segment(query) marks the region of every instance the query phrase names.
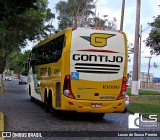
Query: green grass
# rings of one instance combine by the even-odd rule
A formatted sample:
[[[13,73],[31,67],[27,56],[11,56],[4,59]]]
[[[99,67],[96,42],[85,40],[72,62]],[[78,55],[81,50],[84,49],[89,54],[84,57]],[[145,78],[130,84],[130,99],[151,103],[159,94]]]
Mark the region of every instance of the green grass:
[[[143,114],[146,113],[153,113],[160,114],[160,92],[150,91],[143,90],[139,90],[139,95],[131,95],[131,89],[128,88],[127,91],[127,95],[131,96],[130,97],[130,104],[128,110],[134,112]]]
[[[139,90],[139,95],[160,95],[160,90],[159,92],[155,91],[143,90]],[[130,96],[131,94],[131,88],[127,88],[126,92],[128,93],[126,94]]]
[[[147,104],[135,103],[131,103],[128,109],[130,111],[137,113],[144,114],[146,113],[153,114],[151,113],[160,114],[160,106],[152,104]]]

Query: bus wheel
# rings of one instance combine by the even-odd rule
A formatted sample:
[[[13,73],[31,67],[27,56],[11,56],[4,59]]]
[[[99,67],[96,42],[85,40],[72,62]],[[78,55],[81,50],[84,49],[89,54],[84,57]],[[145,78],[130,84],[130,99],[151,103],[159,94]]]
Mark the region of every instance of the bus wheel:
[[[53,109],[52,109],[51,113],[53,114],[51,115],[57,116],[57,110]]]
[[[45,106],[45,111],[48,113],[50,113],[52,109],[52,99],[53,98],[49,97],[47,99],[46,97]]]
[[[52,109],[51,112],[53,116],[61,116],[63,114],[61,110]]]
[[[50,113],[50,110],[49,101],[50,100],[46,99],[45,104],[45,111],[48,113]]]
[[[31,89],[29,85],[29,95],[32,103],[33,102],[35,101],[35,98],[32,97],[31,94]]]
[[[124,109],[123,113],[126,113],[127,111],[127,109]]]
[[[35,98],[30,96],[31,100],[31,102],[34,102],[35,100]]]

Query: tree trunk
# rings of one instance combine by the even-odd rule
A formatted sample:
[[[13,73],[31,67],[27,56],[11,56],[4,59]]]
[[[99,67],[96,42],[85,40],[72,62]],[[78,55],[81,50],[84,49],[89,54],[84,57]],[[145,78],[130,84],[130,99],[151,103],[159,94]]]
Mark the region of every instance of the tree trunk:
[[[4,68],[5,70],[6,59],[4,57],[0,56],[0,74],[3,74]]]

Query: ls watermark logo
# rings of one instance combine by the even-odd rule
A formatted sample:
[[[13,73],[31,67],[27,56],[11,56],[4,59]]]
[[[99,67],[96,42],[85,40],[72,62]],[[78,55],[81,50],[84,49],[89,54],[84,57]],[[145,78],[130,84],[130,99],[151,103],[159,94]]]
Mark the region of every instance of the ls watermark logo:
[[[129,115],[128,118],[128,128],[134,129],[143,128],[158,128],[158,115],[156,114],[146,114],[142,115],[138,113],[133,114],[135,115]]]

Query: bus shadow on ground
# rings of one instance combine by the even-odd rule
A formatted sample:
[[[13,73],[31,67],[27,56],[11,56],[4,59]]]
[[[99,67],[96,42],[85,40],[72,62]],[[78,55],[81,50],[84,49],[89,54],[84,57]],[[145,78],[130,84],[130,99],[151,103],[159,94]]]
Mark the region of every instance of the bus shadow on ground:
[[[59,119],[61,120],[70,121],[80,121],[95,122],[106,122],[106,121],[102,115],[101,114],[91,113],[81,113],[70,111],[60,111],[56,114],[57,113],[52,113],[53,115],[54,116]]]
[[[112,120],[110,120],[106,119],[104,114],[100,113],[82,113],[71,111],[58,111],[53,109],[53,110],[50,111],[52,112],[48,112],[52,115],[53,115],[53,117],[59,120],[68,121],[79,121],[81,122],[85,121],[90,122],[95,122],[93,123],[98,122],[96,123],[101,122],[99,123],[103,122],[108,123],[106,124],[111,124],[112,122]],[[45,114],[45,104],[37,100],[34,100],[34,102],[31,102],[35,104],[43,110]]]

